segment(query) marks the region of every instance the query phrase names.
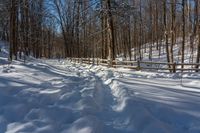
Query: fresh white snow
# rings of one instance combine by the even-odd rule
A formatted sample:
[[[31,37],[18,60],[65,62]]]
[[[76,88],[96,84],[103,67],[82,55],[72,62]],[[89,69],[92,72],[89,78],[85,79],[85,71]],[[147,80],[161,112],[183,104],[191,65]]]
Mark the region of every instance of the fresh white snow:
[[[32,60],[25,63],[19,61],[15,61],[10,64],[6,59],[6,50],[0,54],[0,133],[200,133],[200,73],[178,73],[174,74],[158,72],[144,72],[125,69],[120,68],[116,69],[97,66],[79,64],[75,64],[65,60]]]

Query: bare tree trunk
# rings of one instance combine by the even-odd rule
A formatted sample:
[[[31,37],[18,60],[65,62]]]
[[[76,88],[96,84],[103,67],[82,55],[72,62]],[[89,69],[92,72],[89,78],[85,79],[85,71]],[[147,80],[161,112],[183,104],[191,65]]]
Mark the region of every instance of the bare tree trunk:
[[[28,0],[25,0],[25,4],[24,2],[25,6],[24,4],[25,8],[24,6],[25,10],[25,47],[24,45],[25,49],[24,47],[25,51],[25,55],[28,56],[29,54],[29,4]]]
[[[112,66],[113,66],[113,60],[115,60],[115,50],[114,43],[115,45],[114,32],[113,21],[111,9],[111,4],[110,0],[106,0],[107,8],[108,11],[107,12],[108,16],[107,21],[108,32],[107,30],[108,38],[108,52],[109,56],[108,54],[109,60],[109,65]]]
[[[16,47],[17,43],[17,32],[16,34],[17,28],[17,3],[18,5],[17,0],[11,0],[11,4],[10,15],[10,50],[9,57],[10,55],[10,60],[13,60],[13,55],[14,55],[16,59],[17,54],[17,50],[16,52],[17,48],[16,50],[17,46]]]
[[[176,37],[175,39],[176,35],[175,27],[176,13],[176,0],[171,0],[171,22],[172,20],[171,25],[171,40],[170,55],[170,62],[173,63],[174,61],[173,50],[173,46],[174,48]]]
[[[143,29],[142,24],[143,26],[142,12],[142,0],[140,0],[140,8],[139,6],[140,10],[140,39],[139,50],[138,48],[139,52],[138,50],[139,54],[139,60],[142,60],[141,49],[144,41],[143,40]]]
[[[167,62],[170,63],[169,47],[168,40],[168,34],[167,21],[167,11],[166,7],[167,9],[166,4],[166,0],[163,1],[163,7],[164,11],[163,14],[164,12],[163,17],[164,15],[163,19],[164,17],[164,22],[165,36],[165,40],[166,50]],[[170,64],[169,66],[168,66],[170,70],[171,68]]]
[[[182,63],[184,63],[184,58],[185,44],[185,0],[182,0],[182,9],[183,7],[182,12],[182,22],[183,20],[182,29],[182,35],[183,33],[182,40]],[[184,67],[184,65],[182,65],[182,70]]]
[[[76,16],[76,20],[75,18],[76,26],[75,30],[76,32],[76,39],[77,51],[77,55],[76,55],[79,59],[80,57],[80,41],[79,28],[80,14],[80,2],[81,4],[80,0],[77,0],[77,4],[76,2],[77,6],[77,7],[76,11],[77,9]]]
[[[196,0],[196,30],[199,37],[198,38],[199,41],[197,47],[197,54],[196,63],[200,64],[198,63],[200,63],[200,32],[199,19],[199,0]],[[197,65],[195,67],[196,69],[199,68],[199,65]],[[197,71],[198,73],[198,70]]]

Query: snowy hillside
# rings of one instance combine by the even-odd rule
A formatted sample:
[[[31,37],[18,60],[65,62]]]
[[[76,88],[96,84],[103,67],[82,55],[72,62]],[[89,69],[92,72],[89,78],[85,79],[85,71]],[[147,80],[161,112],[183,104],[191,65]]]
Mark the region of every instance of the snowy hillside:
[[[89,133],[177,133],[200,133],[200,73],[188,73],[180,74],[158,73],[134,71],[125,69],[109,69],[104,67],[90,66],[85,66],[78,64],[74,64],[68,61],[46,60],[37,60],[26,63],[16,61],[9,65],[6,64],[6,50],[3,45],[0,60],[0,133]],[[181,76],[183,78],[181,83]]]
[[[160,49],[160,56],[159,53],[159,47],[158,50],[155,42],[154,44],[148,43],[144,44],[141,49],[142,57],[142,61],[146,61],[161,62],[167,62],[167,58],[166,51],[165,41],[161,41],[160,43],[159,41],[159,45],[161,45]],[[184,55],[185,59],[185,63],[195,63],[196,59],[197,51],[197,47],[195,44],[193,54],[192,51],[189,37],[187,37],[185,47],[185,53]],[[182,39],[180,38],[179,37],[176,41],[176,43],[173,48],[174,62],[181,63],[181,57],[182,43]],[[127,55],[126,59],[123,55],[124,54],[120,54],[117,59],[122,60],[129,60],[129,56]],[[149,59],[150,47],[152,44],[152,60]],[[134,47],[133,49],[132,47],[132,60],[134,59],[135,51]],[[169,41],[169,46],[171,46],[170,42]],[[198,43],[197,41],[196,43]],[[138,56],[137,58],[139,58]]]
[[[159,50],[156,49],[156,44],[153,44],[152,53],[152,61],[161,62],[167,62],[167,58],[166,51],[165,41],[162,41],[161,46],[161,54],[159,57]],[[192,49],[191,51],[189,36],[186,40],[184,56],[185,56],[185,62],[189,63],[190,62],[195,62],[197,49],[195,45],[194,52],[194,56],[192,60]],[[173,50],[174,60],[174,61],[178,63],[179,62],[180,64],[181,60],[181,56],[182,44],[182,38],[177,38],[176,43],[174,46]],[[145,61],[149,61],[148,56],[149,56],[148,52],[149,54],[149,49],[148,49],[150,44],[148,43],[146,44],[145,44],[147,48],[146,54],[145,52],[143,53],[145,53],[144,58]],[[169,46],[171,45],[170,43]]]

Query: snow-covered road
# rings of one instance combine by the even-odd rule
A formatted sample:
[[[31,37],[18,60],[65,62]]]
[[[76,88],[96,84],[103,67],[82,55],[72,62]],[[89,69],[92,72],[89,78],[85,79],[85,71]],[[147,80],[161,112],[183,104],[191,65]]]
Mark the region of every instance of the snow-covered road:
[[[15,62],[11,65],[0,65],[0,133],[89,133],[200,133],[200,74],[184,74],[183,85],[180,84],[180,74],[134,72],[134,71],[122,69],[111,69],[103,67],[91,66],[86,66],[65,61],[49,60],[40,60],[42,61],[32,60],[34,61],[24,64],[20,62]]]

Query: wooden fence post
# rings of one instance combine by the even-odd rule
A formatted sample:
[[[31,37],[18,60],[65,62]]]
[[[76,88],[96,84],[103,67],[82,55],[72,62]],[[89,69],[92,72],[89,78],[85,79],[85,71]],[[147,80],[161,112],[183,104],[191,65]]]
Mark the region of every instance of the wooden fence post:
[[[174,62],[173,65],[173,73],[176,73],[176,62]]]
[[[93,56],[92,61],[92,65],[95,65],[95,60]]]
[[[138,71],[141,70],[140,61],[138,59],[137,64],[137,69]]]

